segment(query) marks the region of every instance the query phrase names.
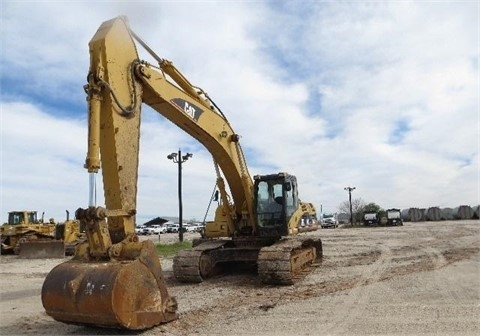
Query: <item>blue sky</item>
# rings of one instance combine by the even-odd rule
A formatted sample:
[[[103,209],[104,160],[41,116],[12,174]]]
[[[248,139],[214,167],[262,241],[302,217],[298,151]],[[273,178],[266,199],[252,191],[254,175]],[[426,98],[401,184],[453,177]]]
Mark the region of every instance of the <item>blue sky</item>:
[[[104,2],[10,1],[1,2],[1,126],[0,217],[5,221],[8,210],[34,209],[61,220],[66,212],[88,205],[88,176],[83,168],[86,152],[86,106],[84,90],[89,60],[88,43],[102,22],[120,15],[127,15],[132,27],[158,55],[174,62],[192,83],[203,88],[225,113],[241,140],[251,175],[285,171],[297,175],[301,197],[330,212],[349,197],[343,187],[356,186],[353,196],[389,208],[472,205],[480,205],[479,188],[479,58],[480,4],[472,1],[440,2],[436,1],[336,2],[264,1]],[[138,211],[139,223],[159,215],[177,216],[176,166],[165,157],[179,148],[195,155],[184,165],[184,217],[203,219],[215,180],[211,156],[195,141],[145,106],[142,123]],[[145,52],[140,57],[153,61]],[[98,203],[104,202],[100,193]]]

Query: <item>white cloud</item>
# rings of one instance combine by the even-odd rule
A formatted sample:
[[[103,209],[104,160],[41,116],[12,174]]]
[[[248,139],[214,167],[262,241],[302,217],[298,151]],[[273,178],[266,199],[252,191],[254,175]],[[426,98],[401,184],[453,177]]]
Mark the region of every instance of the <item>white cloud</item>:
[[[0,207],[4,217],[7,211],[29,209],[41,211],[45,211],[47,216],[65,217],[65,210],[75,210],[78,204],[70,203],[82,193],[86,194],[82,177],[84,156],[78,156],[79,152],[84,152],[84,141],[86,134],[83,123],[74,119],[61,119],[40,111],[37,107],[23,103],[1,103],[0,110],[2,114],[1,133],[2,137],[1,146],[1,202]]]
[[[127,13],[132,27],[160,56],[172,60],[193,84],[204,88],[221,108],[241,138],[251,174],[287,171],[298,175],[301,197],[331,212],[347,197],[344,186],[357,186],[353,196],[388,207],[475,205],[479,203],[479,136],[478,3],[401,2],[367,3],[315,3],[289,2],[284,4],[237,2],[158,2],[100,2],[91,10],[93,2],[76,2],[72,4],[5,2],[2,6],[2,67],[10,71],[2,71],[2,136],[1,216],[6,216],[6,211],[19,207],[34,208],[62,217],[64,209],[85,206],[87,198],[87,176],[82,167],[86,149],[85,94],[82,89],[88,69],[88,42],[102,21]],[[180,147],[195,154],[184,169],[184,215],[202,218],[215,180],[211,157],[196,141],[146,108],[143,121],[138,204],[139,216],[175,215],[177,211],[176,168],[165,156]],[[27,154],[35,164],[18,163],[16,157]],[[402,126],[401,137],[392,142],[392,134]],[[144,51],[140,55],[152,61]]]

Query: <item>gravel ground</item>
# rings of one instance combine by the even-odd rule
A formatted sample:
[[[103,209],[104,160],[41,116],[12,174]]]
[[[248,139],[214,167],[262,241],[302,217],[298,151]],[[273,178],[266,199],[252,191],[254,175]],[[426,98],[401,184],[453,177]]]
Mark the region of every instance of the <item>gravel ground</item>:
[[[480,220],[460,221],[407,223],[402,227],[356,228],[352,229],[324,229],[309,234],[321,236],[324,246],[323,262],[302,280],[293,286],[279,287],[261,285],[253,273],[228,274],[199,284],[184,284],[176,282],[172,273],[172,258],[161,259],[170,294],[178,298],[180,318],[176,321],[134,334],[139,335],[321,335],[480,335]],[[41,303],[40,292],[44,277],[62,259],[26,260],[11,256],[1,256],[0,295],[0,335],[129,335],[133,332],[68,325],[57,322],[46,315]],[[167,234],[160,237],[161,242],[177,241],[177,235]],[[185,234],[185,239],[190,240],[198,234]],[[158,241],[158,237],[141,237]]]

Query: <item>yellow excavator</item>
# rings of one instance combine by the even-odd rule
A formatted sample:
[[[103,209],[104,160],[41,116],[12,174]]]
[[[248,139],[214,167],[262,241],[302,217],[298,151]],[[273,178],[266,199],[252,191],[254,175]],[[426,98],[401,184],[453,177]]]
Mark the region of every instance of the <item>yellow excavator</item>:
[[[220,199],[213,221],[207,223],[203,238],[197,241],[194,247],[178,253],[174,258],[173,270],[175,278],[181,281],[200,282],[216,273],[221,266],[227,263],[254,263],[263,282],[277,284],[291,284],[322,256],[321,240],[313,237],[297,236],[302,219],[315,217],[313,204],[299,201],[296,176],[283,173],[250,177],[239,141],[241,136],[234,132],[224,114],[202,89],[194,86],[168,61],[157,56],[129,27],[126,17],[117,17],[102,24],[90,42],[90,66],[85,89],[88,96],[88,149],[85,167],[90,174],[90,188],[89,207],[76,210],[76,217],[86,226],[87,242],[78,246],[73,259],[55,267],[46,277],[42,290],[42,302],[47,314],[60,322],[131,329],[144,329],[178,318],[176,299],[169,296],[158,256],[151,241],[140,242],[135,233],[135,223],[141,104],[145,103],[204,145],[213,157]],[[102,169],[106,208],[96,206],[93,201],[95,173]],[[155,66],[139,59],[135,42],[142,46],[159,64]]]

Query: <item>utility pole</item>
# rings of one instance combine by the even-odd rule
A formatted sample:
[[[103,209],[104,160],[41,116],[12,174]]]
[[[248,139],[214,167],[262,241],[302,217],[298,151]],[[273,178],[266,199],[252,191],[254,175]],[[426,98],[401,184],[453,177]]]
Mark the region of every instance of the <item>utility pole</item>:
[[[172,153],[167,156],[167,158],[178,164],[178,190],[179,212],[179,241],[183,243],[183,220],[182,216],[183,216],[182,193],[182,164],[194,155],[190,153],[188,153],[182,156],[181,150],[179,148],[178,153]]]
[[[344,190],[348,191],[349,195],[349,199],[350,213],[350,223],[353,227],[353,217],[352,204],[352,200],[351,195],[352,191],[356,189],[356,187],[345,187]]]

